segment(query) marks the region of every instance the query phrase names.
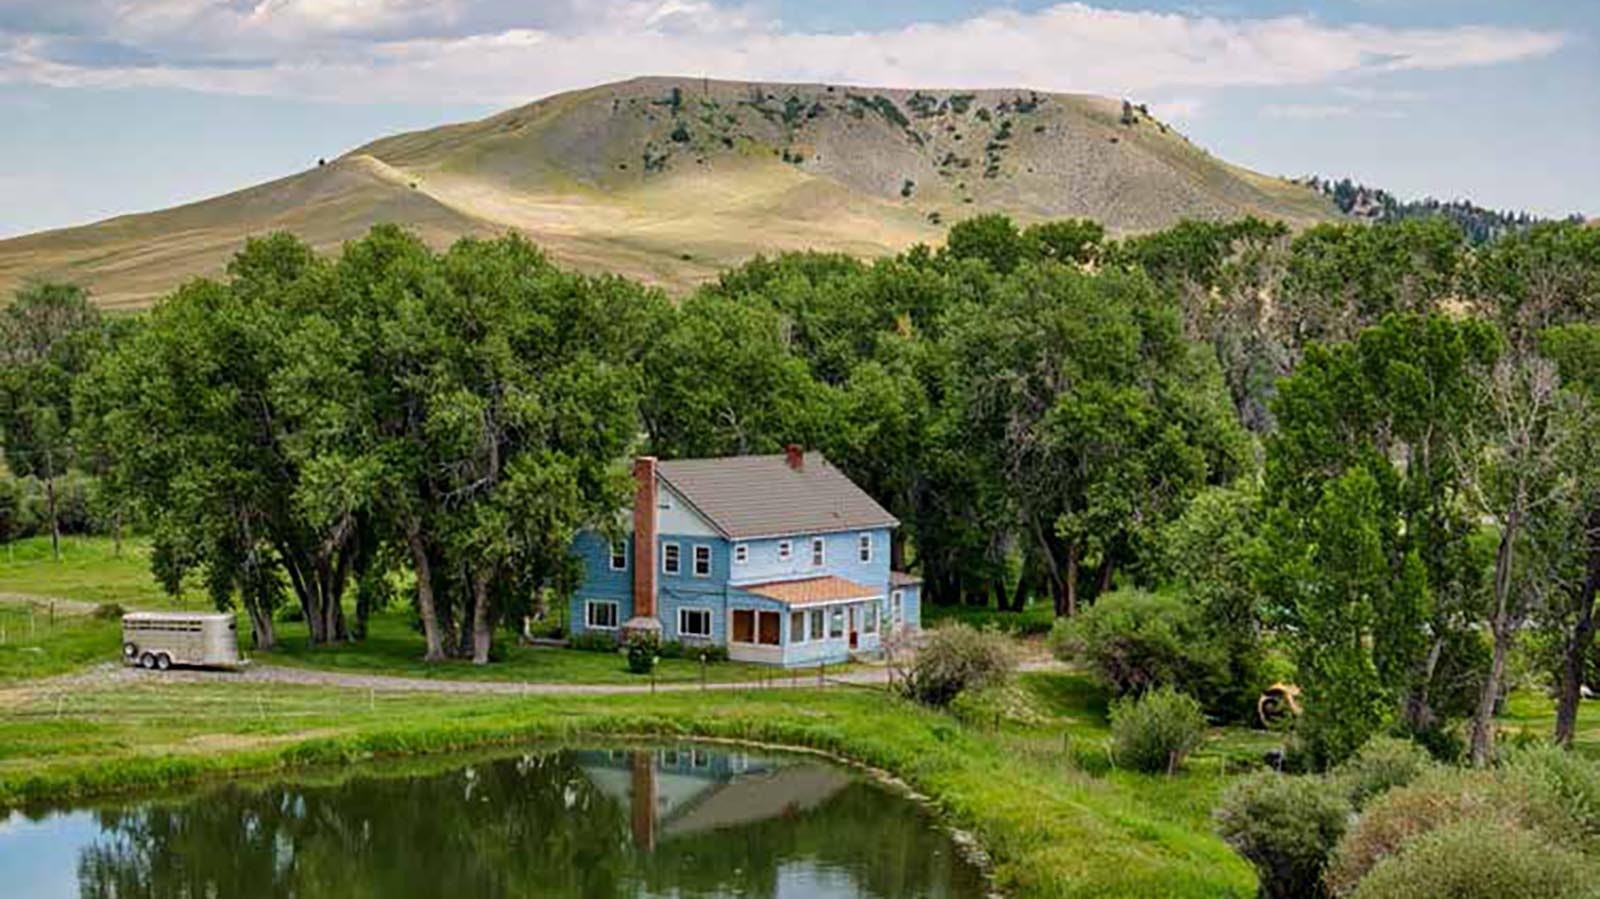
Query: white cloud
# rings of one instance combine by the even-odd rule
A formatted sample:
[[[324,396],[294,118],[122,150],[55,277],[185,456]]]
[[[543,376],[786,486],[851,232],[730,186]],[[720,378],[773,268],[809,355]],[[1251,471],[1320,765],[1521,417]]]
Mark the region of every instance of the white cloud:
[[[1262,107],[1262,114],[1271,117],[1293,119],[1319,119],[1350,116],[1358,111],[1355,106],[1340,104],[1321,104],[1302,103],[1298,104],[1270,104]]]
[[[1489,65],[1547,55],[1563,45],[1560,33],[1476,26],[1424,29],[1334,25],[1299,16],[1256,19],[1102,9],[1070,2],[1027,13],[999,8],[954,22],[842,33],[796,33],[744,7],[718,6],[704,0],[599,0],[529,4],[503,0],[256,0],[252,3],[198,0],[86,0],[73,40],[114,42],[155,61],[130,64],[109,53],[99,64],[82,49],[64,53],[60,33],[0,32],[0,80],[71,86],[156,85],[226,93],[268,94],[352,101],[395,100],[517,102],[539,94],[639,74],[703,74],[731,79],[828,81],[889,86],[1018,87],[1131,95],[1188,96],[1169,107],[1168,114],[1198,113],[1196,94],[1223,87],[1313,85],[1401,71]]]

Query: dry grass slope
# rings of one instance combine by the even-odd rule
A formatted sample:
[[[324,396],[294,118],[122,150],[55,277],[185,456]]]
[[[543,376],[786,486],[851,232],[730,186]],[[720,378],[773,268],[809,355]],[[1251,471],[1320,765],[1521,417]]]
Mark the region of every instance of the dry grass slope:
[[[0,296],[30,277],[66,278],[86,283],[107,306],[142,306],[190,276],[216,273],[247,235],[291,229],[320,248],[330,248],[381,221],[403,222],[437,244],[461,235],[521,230],[567,264],[593,271],[614,271],[681,290],[755,254],[810,248],[873,256],[940,239],[947,224],[980,212],[1000,211],[1025,221],[1074,216],[1099,219],[1116,234],[1156,229],[1186,218],[1269,217],[1302,225],[1336,216],[1326,199],[1303,187],[1228,165],[1145,113],[1108,98],[1017,90],[894,90],[823,85],[761,84],[681,78],[643,78],[554,96],[488,118],[380,139],[320,168],[200,203],[0,242]]]

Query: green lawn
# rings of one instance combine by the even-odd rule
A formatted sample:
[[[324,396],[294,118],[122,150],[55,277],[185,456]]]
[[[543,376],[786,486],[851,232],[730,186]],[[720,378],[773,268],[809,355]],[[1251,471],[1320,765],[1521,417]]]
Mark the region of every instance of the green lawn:
[[[144,538],[130,538],[124,541],[120,556],[109,538],[68,536],[62,539],[62,558],[58,561],[52,558],[49,537],[37,537],[14,541],[0,548],[0,594],[21,594],[94,603],[115,602],[129,608],[175,608],[180,607],[161,590],[151,575],[149,565],[150,543]],[[185,599],[190,607],[209,607],[209,600],[197,586],[187,590]]]
[[[9,603],[0,603],[0,683],[38,678],[68,672],[97,662],[120,659],[120,628],[116,622],[97,620],[85,615],[58,613],[52,617],[47,604]]]

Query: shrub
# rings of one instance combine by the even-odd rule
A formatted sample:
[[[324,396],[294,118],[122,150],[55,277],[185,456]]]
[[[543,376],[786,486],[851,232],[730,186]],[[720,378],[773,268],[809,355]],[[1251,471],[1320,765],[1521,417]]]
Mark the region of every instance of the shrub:
[[[1256,867],[1261,896],[1271,899],[1324,896],[1323,872],[1334,849],[1347,828],[1351,808],[1338,790],[1320,778],[1267,772],[1244,779],[1228,789],[1215,816],[1220,837]]]
[[[1434,762],[1426,750],[1409,740],[1380,736],[1368,741],[1357,753],[1334,770],[1332,779],[1342,789],[1354,808],[1361,809],[1370,800],[1392,789],[1409,784],[1434,766]]]
[[[127,612],[123,606],[115,602],[105,602],[97,605],[92,612],[92,617],[98,620],[107,621],[119,621]]]
[[[1503,764],[1508,776],[1529,784],[1530,788],[1543,790],[1560,806],[1574,828],[1590,838],[1600,838],[1600,765],[1573,752],[1547,745],[1516,750],[1506,757]]]
[[[1464,821],[1422,836],[1394,856],[1382,859],[1352,892],[1353,899],[1429,899],[1436,896],[1457,899],[1504,899],[1508,897],[1539,897],[1543,899],[1572,899],[1596,896],[1592,864],[1583,855],[1571,849],[1546,842],[1535,834],[1500,821],[1479,819]]]
[[[654,670],[658,660],[661,642],[657,635],[646,633],[637,633],[628,638],[626,650],[629,672],[636,674],[649,674]]]
[[[618,640],[609,633],[591,631],[587,631],[572,636],[568,641],[568,647],[576,650],[602,652],[615,652],[618,647]]]
[[[962,624],[946,624],[928,631],[903,682],[906,694],[917,701],[935,707],[947,707],[962,691],[1001,686],[1008,682],[1016,665],[1011,646],[1005,636],[990,630],[981,631]]]
[[[1113,754],[1118,764],[1149,773],[1172,772],[1179,768],[1187,756],[1203,742],[1206,723],[1197,700],[1169,687],[1164,687],[1141,696],[1121,699],[1112,704],[1110,715]]]
[[[1049,638],[1052,651],[1058,658],[1086,663],[1096,679],[1117,696],[1141,693],[1158,686],[1181,686],[1204,698],[1222,676],[1194,609],[1173,596],[1134,590],[1118,590],[1100,597],[1095,604],[1073,618],[1058,620]]]
[[[1555,795],[1530,779],[1501,772],[1441,769],[1427,772],[1410,785],[1394,789],[1371,800],[1358,821],[1341,840],[1326,876],[1330,887],[1341,896],[1352,891],[1381,860],[1398,854],[1404,847],[1427,834],[1470,820],[1491,821],[1541,835],[1548,841],[1559,843],[1571,839],[1569,817]]]

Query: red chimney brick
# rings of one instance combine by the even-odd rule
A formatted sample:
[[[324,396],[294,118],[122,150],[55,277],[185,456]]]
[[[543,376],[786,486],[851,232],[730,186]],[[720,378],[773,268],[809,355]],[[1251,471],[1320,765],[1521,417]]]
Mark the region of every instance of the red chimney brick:
[[[656,563],[658,490],[656,472],[657,458],[643,455],[635,460],[634,473],[636,492],[633,510],[633,583],[634,617],[656,618],[656,589],[657,567]]]
[[[795,471],[801,471],[804,467],[804,450],[797,444],[789,444],[786,448],[786,458],[788,466]]]

